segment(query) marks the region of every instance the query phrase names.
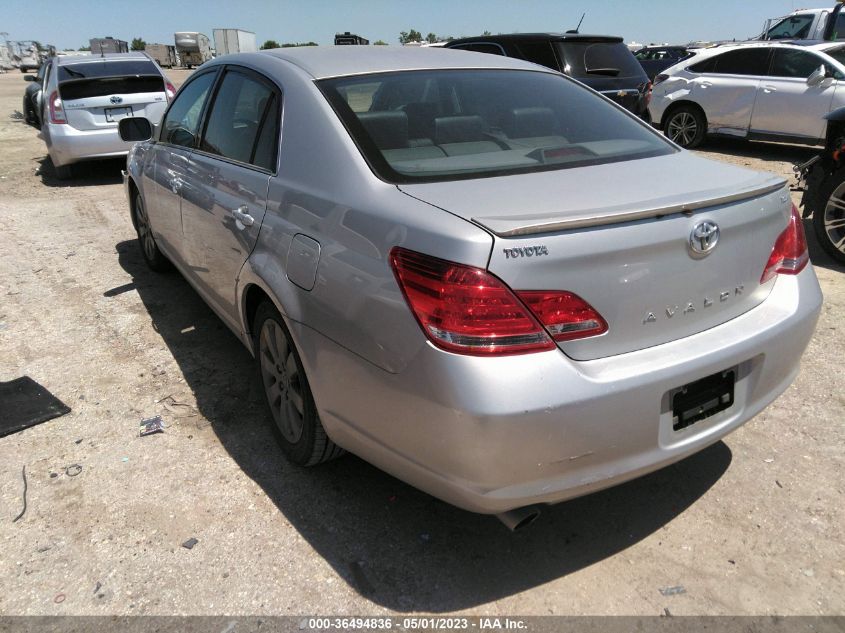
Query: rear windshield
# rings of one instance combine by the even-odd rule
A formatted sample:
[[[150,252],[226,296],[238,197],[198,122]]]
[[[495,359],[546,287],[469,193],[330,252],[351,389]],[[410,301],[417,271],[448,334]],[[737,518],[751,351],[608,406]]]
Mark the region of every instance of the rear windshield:
[[[160,75],[156,76],[126,77],[109,77],[97,79],[90,79],[61,83],[59,89],[62,98],[66,100],[74,100],[101,96],[164,92],[165,86],[163,78]]]
[[[58,82],[78,79],[108,77],[123,76],[155,75],[161,76],[155,64],[151,61],[143,59],[133,60],[112,60],[105,58],[100,62],[84,62],[76,64],[62,65],[58,66]]]
[[[453,180],[562,169],[664,155],[677,151],[659,135],[623,111],[573,81],[552,73],[514,70],[440,70],[391,73],[324,80],[317,83],[349,131],[371,167],[384,180],[395,183]]]
[[[644,71],[632,53],[623,43],[601,42],[556,42],[558,52],[565,65],[564,71],[567,75],[577,78],[601,76],[630,77],[643,75]]]

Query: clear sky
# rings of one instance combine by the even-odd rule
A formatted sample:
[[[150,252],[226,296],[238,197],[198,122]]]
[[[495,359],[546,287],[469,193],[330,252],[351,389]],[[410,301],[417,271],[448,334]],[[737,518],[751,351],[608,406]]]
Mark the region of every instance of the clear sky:
[[[764,19],[781,15],[799,7],[833,7],[833,0],[801,0],[797,7],[795,0],[422,0],[224,0],[132,0],[120,2],[102,0],[42,1],[18,3],[13,0],[4,1],[27,9],[1,12],[0,31],[8,32],[11,40],[36,40],[63,48],[78,48],[87,44],[90,37],[110,36],[129,41],[138,36],[147,42],[173,44],[174,31],[200,31],[211,37],[213,28],[240,28],[255,32],[259,44],[270,38],[282,43],[309,41],[330,45],[336,32],[350,31],[374,41],[381,39],[396,45],[399,32],[412,29],[444,36],[478,35],[485,30],[496,32],[561,31],[575,27],[583,11],[587,14],[580,32],[623,36],[628,41],[685,43],[693,40],[744,39],[760,33]]]

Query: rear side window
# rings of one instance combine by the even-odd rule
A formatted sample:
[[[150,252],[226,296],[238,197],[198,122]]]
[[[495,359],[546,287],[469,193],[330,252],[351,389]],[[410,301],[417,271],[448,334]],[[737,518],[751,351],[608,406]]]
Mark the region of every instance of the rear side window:
[[[698,73],[708,73],[742,75],[766,75],[768,70],[769,48],[752,48],[729,51],[690,66],[689,70]]]
[[[273,89],[262,81],[244,73],[230,70],[225,75],[214,99],[200,147],[201,150],[243,163],[253,164],[259,148],[255,145],[263,125],[269,120],[269,126],[273,125],[269,112],[273,109],[276,98]],[[262,139],[260,159],[264,164],[259,166],[270,170],[269,164],[273,151],[269,149],[267,143],[275,137],[275,132],[269,132],[271,139]]]
[[[643,75],[644,71],[634,56],[622,42],[558,42],[557,48],[564,64],[564,72],[573,77],[580,78],[598,76],[630,77]]]
[[[768,75],[778,77],[807,78],[820,67],[824,64],[823,60],[819,57],[811,53],[804,51],[792,49],[775,49],[771,70]]]
[[[214,82],[216,76],[216,72],[208,72],[196,77],[182,89],[168,111],[163,122],[160,140],[170,144],[187,147],[193,147],[196,139],[204,105],[210,89]]]
[[[520,43],[517,47],[523,58],[534,63],[556,70],[560,70],[552,45],[550,41],[528,41]]]
[[[148,60],[124,60],[120,61],[104,58],[104,61],[88,61],[76,64],[60,65],[58,69],[58,79],[59,83],[70,80],[110,77],[123,77],[149,75],[161,76],[155,64]]]

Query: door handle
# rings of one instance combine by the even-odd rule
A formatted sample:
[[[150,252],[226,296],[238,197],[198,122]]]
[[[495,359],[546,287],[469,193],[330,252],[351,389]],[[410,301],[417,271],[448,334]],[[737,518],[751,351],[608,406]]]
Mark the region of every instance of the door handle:
[[[243,205],[238,208],[231,211],[237,222],[245,227],[249,227],[253,226],[255,221],[253,217],[249,214],[247,205]]]
[[[702,81],[701,84],[701,86],[705,88],[709,87],[713,85],[712,82],[708,81]]]
[[[766,85],[768,86],[764,86],[764,91],[766,94],[770,94],[778,91],[777,90],[774,86],[770,86]]]
[[[181,179],[177,177],[174,177],[169,180],[170,189],[174,194],[178,194],[181,187],[183,183]]]

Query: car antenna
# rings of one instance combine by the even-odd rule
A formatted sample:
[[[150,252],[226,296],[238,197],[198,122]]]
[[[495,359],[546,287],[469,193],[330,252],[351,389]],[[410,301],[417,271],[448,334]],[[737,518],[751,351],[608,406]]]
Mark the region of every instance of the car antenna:
[[[565,33],[572,34],[579,34],[579,30],[581,25],[582,24],[586,14],[587,13],[583,13],[581,18],[577,26],[574,30],[569,30]]]

